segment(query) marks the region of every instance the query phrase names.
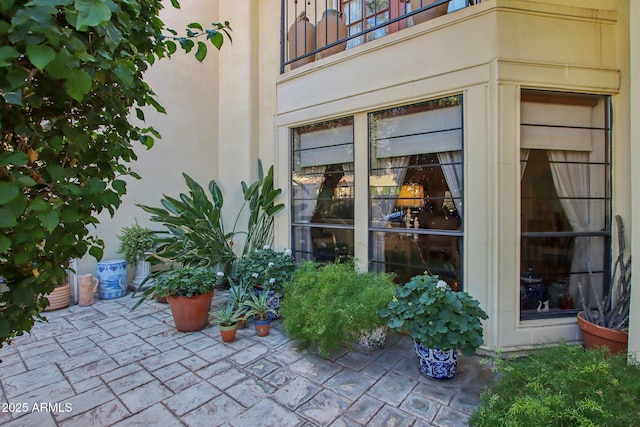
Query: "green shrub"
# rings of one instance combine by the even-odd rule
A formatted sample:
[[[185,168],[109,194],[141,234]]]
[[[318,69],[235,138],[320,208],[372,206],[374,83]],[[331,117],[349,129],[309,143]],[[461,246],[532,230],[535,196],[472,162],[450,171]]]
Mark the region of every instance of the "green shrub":
[[[325,355],[360,338],[360,331],[370,332],[385,324],[378,313],[391,299],[394,287],[393,276],[386,273],[360,272],[356,270],[353,262],[336,264],[319,265],[308,261],[293,273],[292,280],[285,284],[280,310],[285,331],[303,347],[317,345],[319,352]]]
[[[580,346],[570,346],[563,343],[557,346],[543,349],[524,358],[495,359],[496,382],[481,395],[482,402],[470,419],[471,426],[533,426],[586,426],[601,427],[638,426],[640,421],[640,367],[627,364],[626,357],[619,355],[608,356],[606,350],[586,350]]]

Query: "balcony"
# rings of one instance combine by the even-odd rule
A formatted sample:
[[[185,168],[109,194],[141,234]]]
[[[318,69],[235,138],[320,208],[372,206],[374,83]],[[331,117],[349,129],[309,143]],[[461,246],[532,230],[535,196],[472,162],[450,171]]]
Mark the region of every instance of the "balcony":
[[[281,74],[287,69],[294,69],[314,61],[351,48],[437,17],[481,2],[483,0],[282,0],[281,41]]]

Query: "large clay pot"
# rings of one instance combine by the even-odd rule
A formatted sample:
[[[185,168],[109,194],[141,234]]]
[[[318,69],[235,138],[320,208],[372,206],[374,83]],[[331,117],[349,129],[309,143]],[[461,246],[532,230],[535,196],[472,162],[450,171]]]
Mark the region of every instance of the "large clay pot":
[[[335,9],[327,9],[323,14],[321,19],[318,23],[317,28],[317,37],[316,39],[318,48],[323,47],[338,41],[338,40],[345,39],[348,35],[348,29],[345,20],[344,14]],[[346,40],[345,42],[319,52],[318,56],[323,58],[345,50],[346,48]]]
[[[614,354],[619,353],[626,354],[628,349],[628,333],[626,332],[603,327],[590,322],[583,317],[584,313],[580,312],[577,316],[577,320],[583,336],[583,343],[586,348],[595,348],[605,346],[609,348],[610,353]]]
[[[70,306],[70,286],[67,284],[61,286],[55,287],[53,291],[49,294],[45,295],[49,302],[49,305],[43,311],[49,311],[64,308]]]
[[[169,303],[174,320],[176,329],[181,332],[189,332],[198,331],[202,329],[207,325],[214,291],[212,290],[206,294],[196,295],[191,297],[181,296],[167,296],[167,302]]]
[[[413,21],[414,25],[425,22],[429,20],[446,14],[448,10],[448,2],[441,5],[433,8],[426,11],[421,12],[413,16]],[[434,3],[439,0],[411,0],[411,10],[414,11],[423,7]]]
[[[293,59],[315,50],[316,34],[314,25],[310,23],[306,15],[305,11],[302,11],[294,23],[289,29],[287,34],[288,44],[289,59]],[[290,65],[291,69],[295,69],[303,65],[313,62],[315,59],[315,55],[311,55],[291,63]]]

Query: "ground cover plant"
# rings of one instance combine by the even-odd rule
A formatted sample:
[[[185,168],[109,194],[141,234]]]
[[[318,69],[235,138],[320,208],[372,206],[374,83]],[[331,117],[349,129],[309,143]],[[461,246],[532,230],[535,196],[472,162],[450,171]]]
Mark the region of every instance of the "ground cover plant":
[[[517,427],[555,426],[559,427],[576,426],[603,427],[638,426],[640,418],[640,366],[627,363],[626,357],[619,355],[609,355],[606,349],[588,350],[580,346],[572,346],[562,343],[560,345],[539,350],[527,357],[503,359],[497,358],[493,361],[497,373],[495,381],[481,396],[482,403],[470,418],[470,425],[481,427],[512,426]]]

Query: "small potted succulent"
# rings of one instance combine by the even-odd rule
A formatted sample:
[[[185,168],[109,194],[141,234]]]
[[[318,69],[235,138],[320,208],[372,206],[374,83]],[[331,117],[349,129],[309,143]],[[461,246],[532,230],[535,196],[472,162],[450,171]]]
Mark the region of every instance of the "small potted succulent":
[[[246,308],[244,304],[248,297],[248,293],[247,288],[242,282],[237,283],[232,279],[228,277],[229,287],[229,291],[227,299],[228,303],[232,305],[238,314],[238,320],[237,329],[242,329],[245,325],[245,314]]]
[[[483,328],[481,320],[489,318],[480,307],[479,302],[465,292],[456,292],[445,282],[425,272],[424,274],[412,277],[408,283],[395,289],[392,299],[380,313],[381,317],[387,318],[389,327],[400,332],[408,332],[414,340],[422,372],[427,376],[433,378],[452,378],[456,372],[459,349],[466,355],[472,355],[483,342]]]
[[[218,324],[221,336],[223,342],[231,342],[235,340],[236,332],[240,313],[231,302],[226,302],[218,308],[218,310],[211,313],[213,317],[213,321]]]
[[[247,318],[254,317],[253,321],[258,336],[265,336],[269,334],[270,326],[272,319],[272,315],[276,315],[276,310],[271,305],[271,298],[267,292],[260,293],[262,294],[249,293],[249,297],[243,304],[246,309],[245,316]]]

